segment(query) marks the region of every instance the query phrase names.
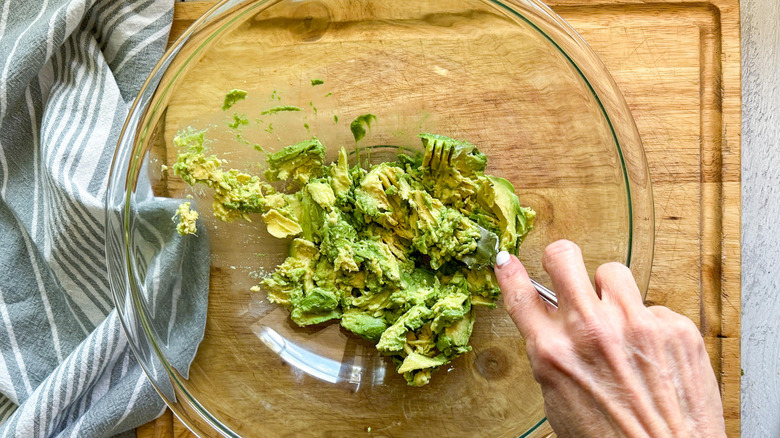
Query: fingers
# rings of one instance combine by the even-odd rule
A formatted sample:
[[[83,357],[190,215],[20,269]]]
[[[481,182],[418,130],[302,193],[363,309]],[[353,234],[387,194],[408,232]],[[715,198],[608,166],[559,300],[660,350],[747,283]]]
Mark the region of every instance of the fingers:
[[[524,267],[516,257],[502,251],[496,257],[495,275],[498,281],[507,310],[524,338],[532,337],[547,324],[549,319],[545,305],[532,284]]]
[[[622,264],[613,262],[602,265],[597,269],[594,278],[597,293],[601,296],[602,301],[613,303],[618,305],[624,309],[629,315],[644,307],[641,295],[631,272],[629,268]]]
[[[699,328],[691,319],[668,308],[663,306],[653,306],[646,309],[655,316],[660,322],[661,326],[670,331],[674,334],[674,338],[686,344],[686,350],[691,351],[695,347],[699,348],[702,353],[706,354],[703,338]]]
[[[560,310],[573,309],[591,313],[597,304],[598,300],[587,273],[580,248],[575,244],[566,240],[559,240],[547,246],[543,258],[543,266],[551,278],[554,290],[558,297]]]

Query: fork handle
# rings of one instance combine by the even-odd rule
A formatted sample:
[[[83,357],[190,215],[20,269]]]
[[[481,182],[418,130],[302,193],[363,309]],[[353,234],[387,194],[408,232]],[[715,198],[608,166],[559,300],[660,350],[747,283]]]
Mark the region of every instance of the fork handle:
[[[540,296],[547,302],[557,308],[558,306],[558,300],[556,294],[551,290],[541,284],[535,280],[531,278],[531,282],[536,289]]]

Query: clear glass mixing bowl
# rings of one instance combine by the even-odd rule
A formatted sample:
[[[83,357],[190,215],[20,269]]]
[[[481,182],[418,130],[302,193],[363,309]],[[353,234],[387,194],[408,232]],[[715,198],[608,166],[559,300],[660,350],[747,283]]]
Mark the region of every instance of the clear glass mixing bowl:
[[[512,181],[522,202],[538,211],[537,224],[518,253],[531,275],[544,282],[548,279],[539,262],[545,245],[564,237],[582,246],[589,271],[607,261],[628,263],[643,291],[649,279],[654,231],[650,181],[641,142],[628,108],[605,67],[574,31],[548,8],[536,0],[429,0],[405,2],[394,0],[270,0],[266,1],[223,1],[198,21],[168,50],[137,98],[122,133],[112,168],[107,199],[107,260],[117,309],[138,359],[169,406],[192,430],[201,435],[284,437],[327,436],[544,436],[548,431],[540,391],[530,372],[522,339],[503,308],[479,311],[469,352],[435,374],[430,385],[411,389],[372,345],[332,324],[301,328],[291,323],[287,311],[268,302],[263,293],[249,292],[260,274],[270,272],[285,258],[288,242],[269,237],[261,221],[222,223],[212,218],[210,190],[191,189],[165,167],[176,161],[172,137],[185,127],[208,128],[212,149],[233,167],[256,171],[264,156],[245,144],[226,126],[234,112],[249,116],[241,138],[273,151],[316,134],[334,159],[339,147],[356,148],[348,124],[359,114],[374,113],[377,119],[360,146],[374,146],[373,161],[392,157],[398,147],[419,148],[418,133],[427,131],[467,140],[479,146],[489,159],[487,172]],[[201,215],[197,236],[177,236],[171,215],[188,194]],[[225,93],[235,87],[249,91],[248,98],[224,113],[220,108]],[[304,110],[261,116],[261,111],[273,105],[296,105]],[[322,79],[323,85],[311,86],[311,79]]]

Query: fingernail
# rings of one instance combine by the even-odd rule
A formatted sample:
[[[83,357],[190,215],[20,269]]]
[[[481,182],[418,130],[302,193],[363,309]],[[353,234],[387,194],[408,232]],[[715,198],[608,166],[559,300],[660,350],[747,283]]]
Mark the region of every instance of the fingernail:
[[[496,256],[496,267],[501,267],[507,264],[510,260],[510,256],[508,252],[506,251],[500,251]]]

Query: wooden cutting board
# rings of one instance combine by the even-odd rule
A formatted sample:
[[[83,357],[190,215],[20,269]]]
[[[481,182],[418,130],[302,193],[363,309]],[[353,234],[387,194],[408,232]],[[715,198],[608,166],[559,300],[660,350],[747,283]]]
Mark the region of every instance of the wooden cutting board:
[[[618,83],[635,117],[646,151],[653,183],[656,221],[655,255],[647,300],[647,305],[664,305],[689,317],[699,325],[721,386],[728,436],[740,436],[740,238],[741,204],[740,195],[741,101],[739,0],[556,0],[547,3],[575,28],[599,55]],[[136,429],[138,438],[193,437],[168,409],[162,417]],[[175,40],[195,20],[215,3],[204,2],[176,3],[170,41]]]

